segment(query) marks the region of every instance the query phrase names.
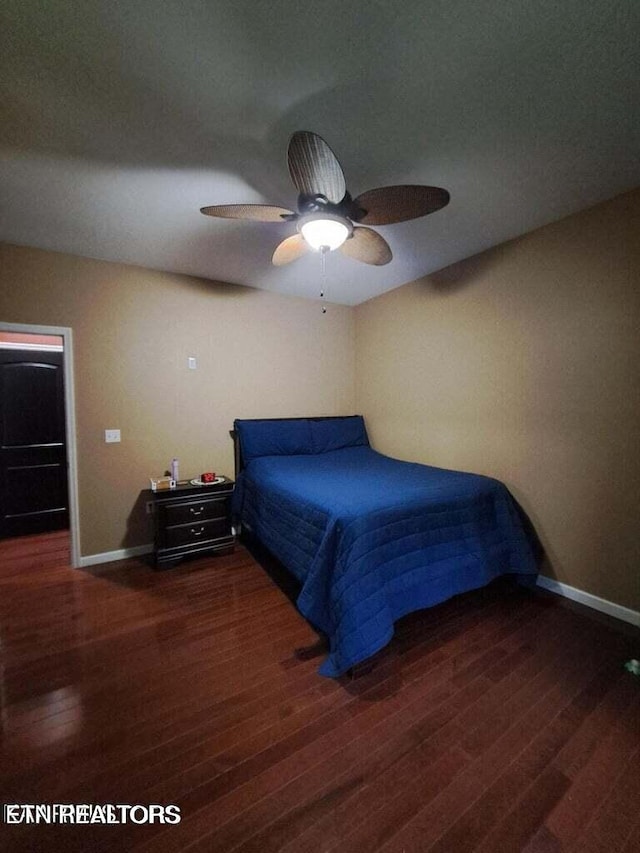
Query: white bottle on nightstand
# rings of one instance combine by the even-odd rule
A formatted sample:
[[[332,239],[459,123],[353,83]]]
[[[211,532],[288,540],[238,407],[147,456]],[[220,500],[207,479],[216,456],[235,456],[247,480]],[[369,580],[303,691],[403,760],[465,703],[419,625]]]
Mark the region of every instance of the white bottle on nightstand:
[[[174,457],[171,461],[171,468],[170,466],[171,473],[171,477],[177,484],[179,477],[179,464],[178,459]]]

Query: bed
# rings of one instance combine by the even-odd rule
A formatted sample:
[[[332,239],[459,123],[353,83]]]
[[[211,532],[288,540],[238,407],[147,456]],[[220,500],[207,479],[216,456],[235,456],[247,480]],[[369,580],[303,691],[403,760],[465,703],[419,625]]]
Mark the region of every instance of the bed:
[[[232,511],[237,524],[259,540],[297,579],[301,586],[296,605],[305,618],[328,638],[329,654],[320,667],[321,674],[335,678],[374,655],[390,641],[396,621],[410,612],[436,605],[458,594],[484,586],[502,574],[514,574],[533,582],[537,572],[535,551],[522,514],[506,487],[494,478],[397,460],[378,453],[370,445],[362,416],[345,417],[235,420],[233,433],[236,450],[236,484]]]

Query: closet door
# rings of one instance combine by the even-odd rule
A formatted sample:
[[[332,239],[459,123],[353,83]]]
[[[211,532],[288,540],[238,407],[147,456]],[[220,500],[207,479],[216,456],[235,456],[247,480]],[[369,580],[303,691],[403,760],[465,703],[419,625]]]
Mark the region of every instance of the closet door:
[[[67,469],[63,369],[63,353],[27,350],[0,350],[0,538],[46,531],[67,527],[69,522],[67,487]]]

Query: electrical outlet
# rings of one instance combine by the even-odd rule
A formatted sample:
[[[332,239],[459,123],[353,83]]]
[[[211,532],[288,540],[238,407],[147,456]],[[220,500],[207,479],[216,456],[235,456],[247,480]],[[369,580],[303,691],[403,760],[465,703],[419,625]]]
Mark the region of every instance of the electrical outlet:
[[[121,440],[121,433],[119,429],[105,429],[105,443],[119,443]]]
[[[154,501],[147,501],[145,505],[146,511],[146,515],[150,516],[154,515],[154,511],[155,507]]]

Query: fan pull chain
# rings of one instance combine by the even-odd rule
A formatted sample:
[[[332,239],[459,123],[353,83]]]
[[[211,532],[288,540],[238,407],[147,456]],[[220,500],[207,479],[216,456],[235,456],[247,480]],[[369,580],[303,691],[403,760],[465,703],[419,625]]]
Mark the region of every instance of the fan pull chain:
[[[326,314],[325,294],[326,288],[326,255],[329,250],[329,246],[321,246],[320,249],[321,261],[322,283],[320,293],[320,297],[323,301],[321,310],[323,314]]]

